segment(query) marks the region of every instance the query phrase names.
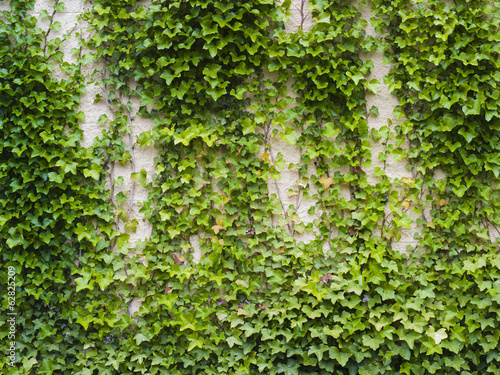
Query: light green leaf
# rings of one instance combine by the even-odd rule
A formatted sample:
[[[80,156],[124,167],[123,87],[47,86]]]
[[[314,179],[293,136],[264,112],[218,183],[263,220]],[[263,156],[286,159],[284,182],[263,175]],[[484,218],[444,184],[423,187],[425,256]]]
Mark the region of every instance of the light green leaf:
[[[143,188],[145,188],[147,183],[147,174],[146,170],[142,169],[140,172],[132,173],[131,176],[131,180],[137,181]]]
[[[378,90],[380,83],[377,79],[372,79],[370,82],[366,83],[366,88],[373,93],[376,94]]]
[[[448,336],[445,328],[441,328],[437,331],[436,332],[434,327],[430,327],[426,332],[426,335],[430,337],[435,340],[436,345],[439,345],[441,341],[447,338]]]
[[[286,127],[284,135],[281,131],[280,133],[280,137],[285,141],[292,145],[296,144],[297,136],[297,131],[290,127]]]

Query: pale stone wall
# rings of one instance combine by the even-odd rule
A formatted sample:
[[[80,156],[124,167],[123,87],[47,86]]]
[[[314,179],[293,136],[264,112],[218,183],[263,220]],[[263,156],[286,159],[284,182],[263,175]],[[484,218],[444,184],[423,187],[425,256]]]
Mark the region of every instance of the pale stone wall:
[[[378,94],[368,94],[368,109],[374,104],[379,110],[379,116],[369,115],[369,127],[379,128],[388,124],[388,119],[393,120],[393,126],[399,122],[394,119],[392,112],[394,108],[398,103],[397,99],[387,92],[387,85],[383,85],[383,77],[389,72],[389,66],[383,64],[382,52],[375,52],[362,56],[363,60],[370,59],[374,62],[374,68],[368,80],[375,78],[381,82]],[[99,118],[103,113],[112,119],[112,113],[103,100],[94,104],[96,94],[104,95],[103,88],[92,85],[86,86],[86,93],[82,98],[80,108],[85,114],[85,121],[80,125],[84,131],[84,146],[91,146],[95,138],[101,135],[103,127],[97,123]],[[72,60],[71,53],[72,48],[79,49],[76,32],[81,32],[86,35],[86,25],[78,20],[78,16],[85,9],[90,7],[90,3],[85,3],[81,0],[66,0],[64,12],[55,14],[54,20],[62,23],[60,32],[56,33],[52,31],[49,37],[55,37],[75,27],[71,38],[66,42],[64,50],[67,59]],[[137,135],[144,131],[150,130],[153,125],[151,121],[138,117],[134,117],[132,123],[132,133],[130,138],[135,158],[135,171],[139,172],[142,168],[147,171],[149,180],[155,171],[154,159],[158,151],[152,146],[142,148],[134,144]],[[134,187],[133,202],[130,219],[136,218],[139,222],[136,232],[131,234],[131,245],[151,235],[151,227],[147,222],[143,222],[142,217],[138,212],[140,208],[140,202],[147,199],[148,192],[136,183]],[[288,197],[287,193],[290,188],[296,188],[297,172],[286,168],[279,182],[269,181],[270,191],[276,193],[278,188],[285,204],[297,204],[297,197]],[[301,12],[302,0],[294,0],[291,11],[292,16],[287,25],[287,30],[294,33],[301,25],[305,30],[311,26],[312,19],[305,5],[303,18]],[[297,163],[300,159],[300,151],[298,147],[287,144],[275,138],[272,144],[272,151],[275,157],[278,152],[282,153],[288,163]],[[116,195],[119,191],[130,192],[132,185],[129,175],[133,172],[130,163],[123,167],[117,162],[113,171],[113,177],[123,176],[125,182],[122,187],[116,186],[113,191]],[[389,158],[386,169],[388,176],[392,178],[411,177],[411,173],[406,168],[408,160],[404,159],[396,163]],[[401,240],[393,245],[397,250],[405,251],[407,245],[414,245],[416,241],[412,238],[416,229],[404,231]],[[315,218],[307,213],[309,207],[314,203],[302,200],[297,211],[302,222],[311,222]],[[42,9],[47,9],[51,15],[54,1],[38,0],[33,13],[37,17]],[[372,143],[372,151],[373,167],[377,166],[382,167],[383,163],[378,161],[378,153],[384,150],[380,143]],[[191,239],[196,260],[201,255],[196,235]],[[314,233],[307,233],[296,239],[303,241],[309,241],[314,237]],[[370,17],[370,8],[360,8],[364,18],[369,21]],[[97,68],[102,70],[103,67],[90,64],[86,68],[87,74]],[[367,34],[377,36],[369,22],[366,28]],[[8,2],[4,1],[0,3],[0,11],[9,8]],[[39,21],[39,27],[47,28],[48,21]],[[369,181],[374,182],[377,180],[372,173]],[[135,110],[139,106],[135,103]],[[344,192],[348,198],[348,191]]]

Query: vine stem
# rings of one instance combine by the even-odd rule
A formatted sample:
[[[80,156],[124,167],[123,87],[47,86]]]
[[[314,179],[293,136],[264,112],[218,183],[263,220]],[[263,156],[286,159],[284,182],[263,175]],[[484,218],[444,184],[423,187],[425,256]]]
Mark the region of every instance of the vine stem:
[[[300,28],[303,32],[304,27],[304,23],[307,18],[311,13],[310,11],[305,14],[304,7],[306,3],[306,0],[301,0],[300,9],[297,5],[293,5],[295,9],[296,9],[299,11],[301,18],[300,24]]]
[[[283,201],[279,187],[279,186],[276,179],[274,179],[276,190],[279,198],[283,213],[284,217],[288,219],[288,215],[287,215]],[[269,152],[272,164],[275,165],[274,157],[273,157],[271,145],[269,142]],[[287,225],[290,233],[293,237],[294,231],[289,222]]]
[[[55,9],[59,3],[60,0],[56,0],[54,4],[54,9],[51,16],[49,20],[49,27],[44,37],[44,45],[43,52],[45,56],[48,41],[48,37],[50,33],[51,29],[50,27],[53,23],[53,21],[56,11],[56,9]]]
[[[129,150],[131,155],[132,169],[132,173],[135,173],[135,156],[133,144],[133,137],[132,126],[131,115],[129,110],[127,106],[125,106],[127,112],[127,116],[129,127],[130,125],[129,140]],[[132,180],[132,183],[130,197],[130,204],[129,208],[128,217],[130,217],[131,211],[132,213],[133,203],[133,199],[135,184],[135,180]],[[127,103],[130,102],[130,93],[127,98]]]
[[[266,143],[264,149],[265,151],[268,147],[269,149],[269,153],[271,161],[272,164],[275,165],[275,163],[273,155],[271,143],[269,141],[269,137],[270,127],[268,123],[268,126],[265,133],[266,133],[266,138],[265,136]],[[284,204],[278,184],[276,179],[273,178],[280,203],[284,217],[284,218],[288,218],[288,216],[286,212]],[[287,226],[290,233],[293,237],[294,232],[292,228],[288,222]]]

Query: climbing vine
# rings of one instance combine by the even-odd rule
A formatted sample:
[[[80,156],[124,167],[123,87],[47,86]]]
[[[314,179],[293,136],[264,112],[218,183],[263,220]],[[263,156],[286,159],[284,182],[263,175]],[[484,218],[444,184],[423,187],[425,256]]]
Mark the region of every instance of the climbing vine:
[[[417,220],[421,229],[417,235],[420,267],[427,277],[428,296],[420,308],[427,324],[434,324],[436,333],[440,333],[439,345],[423,343],[414,349],[415,359],[401,367],[408,373],[417,373],[422,366],[432,373],[498,373],[498,369],[499,275],[498,240],[500,236],[498,212],[499,198],[498,129],[500,125],[498,97],[499,60],[498,27],[499,15],[498,2],[493,6],[487,1],[420,2],[402,1],[398,2],[374,1],[378,16],[375,25],[378,30],[387,32],[386,43],[386,55],[393,67],[387,81],[391,91],[400,99],[400,105],[394,110],[401,123],[396,128],[397,138],[410,144],[407,153],[417,180],[407,189],[413,205],[420,207],[421,217]],[[423,362],[416,361],[418,353],[426,353],[428,359]]]
[[[11,1],[9,10],[2,13],[0,32],[0,244],[1,286],[2,296],[13,295],[13,299],[2,298],[2,310],[12,314],[1,320],[3,327],[14,327],[0,332],[1,345],[15,342],[15,354],[12,359],[3,354],[0,364],[3,373],[24,374],[33,373],[44,374],[66,372],[87,356],[86,352],[100,348],[114,325],[118,306],[112,286],[114,275],[110,266],[112,242],[118,248],[126,239],[113,229],[113,217],[103,183],[104,173],[100,160],[91,149],[81,148],[82,133],[78,125],[85,115],[78,108],[80,97],[84,90],[80,61],[72,64],[65,62],[61,49],[69,34],[56,36],[61,25],[54,15],[63,10],[64,3],[55,2],[52,13],[42,12],[40,19],[49,21],[47,28],[41,28],[36,17],[29,12],[34,10],[35,1]],[[5,320],[14,316],[16,324],[8,324]],[[7,289],[8,282],[13,281],[15,289]],[[65,77],[60,79],[53,77],[56,71]]]
[[[147,5],[133,0],[94,0],[82,15],[89,34],[71,30],[60,37],[57,15],[65,6],[57,1],[37,19],[32,13],[36,1],[12,1],[0,24],[0,154],[0,233],[2,292],[6,292],[8,266],[17,270],[16,367],[1,359],[0,367],[13,373],[142,374],[478,374],[498,372],[499,270],[497,231],[499,224],[498,163],[498,8],[485,1],[423,2],[374,0],[372,21],[385,40],[367,37],[359,6],[350,1],[322,0],[276,3],[271,0],[230,1],[204,0],[153,1]],[[380,82],[368,79],[373,63],[360,57],[383,46],[392,68],[386,83],[399,100],[396,123],[370,130],[367,119],[378,115],[378,109],[367,107],[367,93],[377,93]],[[91,148],[81,148],[83,114],[77,109],[85,84],[102,88],[94,103],[104,103],[108,111],[98,121],[106,128]],[[133,233],[139,222],[131,217],[136,183],[150,192],[139,211],[152,226],[151,236],[134,246],[120,228]],[[135,151],[140,147],[155,147],[155,174],[135,169]],[[384,170],[391,157],[395,162],[407,157],[413,178],[390,179]],[[419,243],[406,255],[392,249],[412,223]],[[61,50],[72,33],[81,41],[73,63],[67,62]],[[115,176],[116,163],[131,167],[131,184],[120,188],[125,179]],[[286,27],[292,5],[300,14],[298,31],[291,33]],[[371,145],[381,141],[383,168],[375,166]],[[279,150],[285,146],[297,149],[300,158],[291,164]],[[296,184],[284,192],[279,179],[286,174],[296,176]],[[135,126],[141,117],[155,124],[150,131],[138,132]],[[84,75],[83,65],[93,63],[89,76]],[[139,311],[131,310],[131,301],[140,302]],[[421,216],[414,224],[409,212]],[[8,329],[0,337],[7,342]],[[312,16],[311,28],[304,24]]]

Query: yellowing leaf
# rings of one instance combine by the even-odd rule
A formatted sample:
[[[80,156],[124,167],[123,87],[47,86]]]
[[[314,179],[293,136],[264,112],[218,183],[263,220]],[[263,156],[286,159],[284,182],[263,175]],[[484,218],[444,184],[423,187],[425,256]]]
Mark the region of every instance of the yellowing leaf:
[[[224,227],[217,225],[213,225],[211,229],[213,230],[215,234],[218,234],[220,231],[225,229]]]
[[[125,223],[125,230],[130,231],[134,233],[135,233],[138,225],[139,224],[137,220],[135,219],[134,219],[130,222]]]
[[[196,188],[196,190],[199,190],[204,186],[208,184],[208,182],[204,181],[202,181]]]
[[[440,206],[444,206],[447,202],[445,199],[441,199],[439,202]]]
[[[334,181],[332,177],[327,178],[324,176],[322,177],[321,177],[319,181],[323,184],[324,189],[326,189],[334,183]]]
[[[181,213],[185,208],[185,206],[179,206],[175,208],[175,209],[177,213]]]
[[[237,284],[246,287],[244,288],[248,288],[248,286],[245,282],[241,280],[237,280],[236,283]]]
[[[402,204],[403,207],[407,209],[410,207],[410,203],[409,200],[405,199]]]
[[[410,178],[404,177],[403,179],[402,177],[402,182],[406,184],[415,183],[415,179],[414,178]]]
[[[267,162],[269,161],[270,154],[266,152],[264,152],[261,157],[261,159]]]
[[[248,315],[248,312],[242,309],[239,309],[237,313],[237,315]]]

